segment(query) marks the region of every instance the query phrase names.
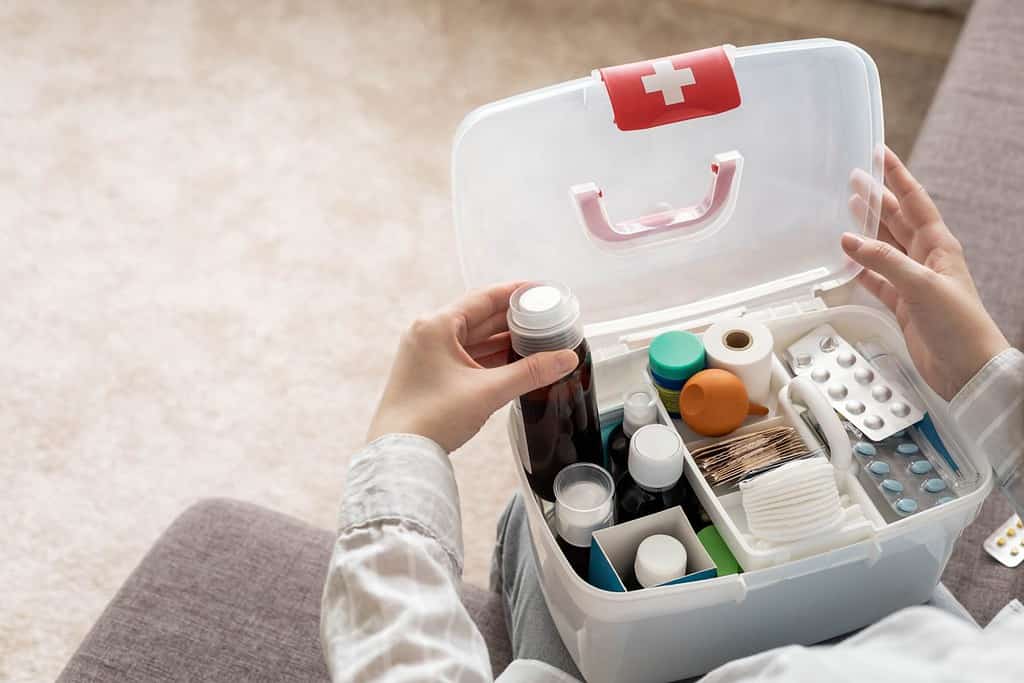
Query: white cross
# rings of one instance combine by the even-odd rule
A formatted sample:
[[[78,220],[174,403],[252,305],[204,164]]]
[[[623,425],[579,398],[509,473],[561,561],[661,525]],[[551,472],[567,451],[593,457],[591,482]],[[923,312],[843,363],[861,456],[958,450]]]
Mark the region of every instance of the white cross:
[[[697,84],[692,71],[686,67],[676,70],[670,60],[664,59],[653,62],[654,74],[646,75],[641,78],[645,91],[649,94],[660,91],[666,105],[683,103],[685,99],[683,92],[684,86]]]

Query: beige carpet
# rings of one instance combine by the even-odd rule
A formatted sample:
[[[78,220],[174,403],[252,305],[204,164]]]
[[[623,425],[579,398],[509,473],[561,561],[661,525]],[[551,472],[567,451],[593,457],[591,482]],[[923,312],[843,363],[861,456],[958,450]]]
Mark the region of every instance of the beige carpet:
[[[852,38],[875,54],[885,80],[890,141],[907,152],[954,40],[958,21],[844,0],[700,0],[654,3],[507,3],[485,6],[432,3],[222,2],[47,3],[25,0],[0,7],[0,478],[1,482],[0,680],[40,681],[54,678],[103,606],[160,532],[189,504],[205,496],[229,496],[257,502],[325,527],[332,527],[349,454],[359,447],[398,333],[416,313],[442,305],[460,291],[449,212],[447,171],[450,137],[464,112],[489,100],[588,73],[591,68],[726,42],[745,44],[827,33]],[[468,579],[484,583],[496,515],[515,484],[501,424],[494,421],[455,458],[465,517]]]

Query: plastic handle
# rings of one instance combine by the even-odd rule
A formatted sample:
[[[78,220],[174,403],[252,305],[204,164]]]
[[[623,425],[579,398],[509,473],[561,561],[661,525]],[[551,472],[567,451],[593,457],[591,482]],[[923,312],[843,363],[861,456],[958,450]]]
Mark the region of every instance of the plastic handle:
[[[593,182],[571,186],[570,195],[577,207],[586,230],[594,237],[605,242],[620,243],[654,234],[689,228],[702,228],[708,226],[724,213],[725,207],[735,204],[732,200],[738,190],[743,164],[743,156],[736,150],[716,155],[711,165],[712,183],[708,192],[701,202],[692,206],[672,209],[612,224],[603,201],[603,191]]]
[[[780,390],[779,398],[784,410],[792,422],[798,427],[802,424],[793,407],[793,403],[799,403],[807,407],[815,417],[828,443],[831,463],[836,472],[837,481],[844,482],[852,461],[852,452],[848,436],[838,415],[824,396],[807,376],[799,376],[794,378]]]

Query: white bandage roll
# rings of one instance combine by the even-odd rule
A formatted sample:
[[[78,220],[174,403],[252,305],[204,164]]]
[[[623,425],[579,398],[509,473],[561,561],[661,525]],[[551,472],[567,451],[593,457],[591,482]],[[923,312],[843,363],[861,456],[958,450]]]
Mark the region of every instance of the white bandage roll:
[[[762,324],[757,321],[736,318],[722,320],[710,326],[703,335],[707,367],[727,370],[735,374],[744,382],[750,400],[756,403],[763,404],[768,400],[770,388],[773,345],[772,333]]]

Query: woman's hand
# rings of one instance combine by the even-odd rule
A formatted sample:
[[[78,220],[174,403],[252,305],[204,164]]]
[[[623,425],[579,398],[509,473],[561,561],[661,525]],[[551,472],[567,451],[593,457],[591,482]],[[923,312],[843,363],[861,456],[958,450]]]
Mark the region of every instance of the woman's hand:
[[[869,210],[869,198],[872,192],[882,193],[878,241],[849,233],[844,234],[840,243],[849,257],[865,268],[859,277],[863,285],[894,313],[903,331],[910,354],[921,376],[939,395],[948,401],[987,361],[1010,346],[983,306],[968,269],[961,246],[945,224],[938,210],[927,193],[893,152],[887,148],[885,154],[885,188],[878,188],[871,176],[860,170],[853,174],[851,184],[855,193],[850,200],[851,211],[862,221]]]
[[[532,390],[551,384],[576,368],[578,360],[574,350],[565,350],[535,354],[511,364],[506,364],[510,346],[506,316],[510,295],[520,283],[508,283],[473,292],[435,314],[418,319],[403,336],[386,386],[368,433],[369,441],[388,433],[412,433],[430,438],[449,451],[459,448],[478,431],[491,414],[508,402]]]

